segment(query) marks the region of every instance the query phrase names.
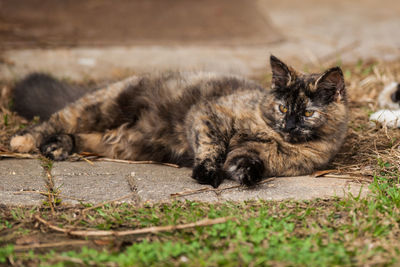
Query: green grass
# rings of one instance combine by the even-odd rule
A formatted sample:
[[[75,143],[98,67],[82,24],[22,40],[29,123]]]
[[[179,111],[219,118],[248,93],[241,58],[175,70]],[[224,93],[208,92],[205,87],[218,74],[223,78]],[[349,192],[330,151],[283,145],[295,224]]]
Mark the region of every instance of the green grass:
[[[381,171],[370,186],[371,194],[367,199],[352,195],[344,199],[302,201],[298,202],[290,201],[277,202],[261,201],[236,203],[208,204],[193,202],[175,202],[168,204],[147,205],[140,207],[134,207],[128,204],[108,205],[92,210],[84,217],[76,216],[85,207],[60,210],[53,216],[49,210],[36,208],[30,209],[15,208],[2,211],[0,222],[0,263],[13,262],[46,266],[66,266],[85,265],[108,266],[208,266],[269,265],[326,266],[339,265],[350,266],[398,264],[399,254],[400,191],[398,177]],[[224,223],[184,230],[164,232],[152,235],[124,237],[107,239],[104,245],[95,245],[96,240],[84,247],[74,247],[48,250],[24,251],[15,250],[13,245],[14,241],[26,235],[38,234],[53,242],[58,238],[72,240],[69,236],[58,234],[44,226],[40,230],[32,217],[36,212],[53,224],[62,227],[73,225],[92,229],[111,230],[123,230],[153,226],[182,224],[207,218],[229,217],[233,219]],[[380,162],[378,167],[387,168],[387,164]]]

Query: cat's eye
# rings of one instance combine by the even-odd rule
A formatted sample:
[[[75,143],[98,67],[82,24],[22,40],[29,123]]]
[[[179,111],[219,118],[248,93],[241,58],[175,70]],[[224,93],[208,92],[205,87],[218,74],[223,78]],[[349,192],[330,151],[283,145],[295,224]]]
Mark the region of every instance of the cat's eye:
[[[280,104],[279,106],[279,110],[283,113],[286,113],[288,111],[287,107],[283,106],[285,105]]]
[[[311,117],[314,113],[314,111],[310,111],[312,110],[308,111],[305,111],[304,115],[307,117]]]

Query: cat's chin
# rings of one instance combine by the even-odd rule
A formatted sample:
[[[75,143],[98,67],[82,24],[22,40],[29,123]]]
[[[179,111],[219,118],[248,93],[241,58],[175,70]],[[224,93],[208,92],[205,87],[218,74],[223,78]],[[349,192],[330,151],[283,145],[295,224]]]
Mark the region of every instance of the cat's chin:
[[[303,136],[295,136],[289,133],[281,132],[283,133],[280,133],[282,137],[286,142],[293,143],[293,144],[306,142],[308,140],[307,137]]]

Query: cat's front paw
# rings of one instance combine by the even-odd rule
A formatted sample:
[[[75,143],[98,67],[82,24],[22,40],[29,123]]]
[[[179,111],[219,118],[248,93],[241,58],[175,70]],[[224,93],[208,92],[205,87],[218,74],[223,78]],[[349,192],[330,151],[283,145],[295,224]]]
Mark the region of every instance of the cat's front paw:
[[[40,150],[41,152],[44,156],[53,160],[59,161],[64,160],[73,152],[74,148],[74,140],[72,136],[70,135],[64,134],[60,134],[58,135],[53,135],[51,136],[43,142],[44,143],[40,145]]]
[[[216,188],[221,184],[224,179],[226,175],[224,171],[220,168],[217,167],[213,164],[212,164],[210,160],[205,160],[202,162],[194,166],[192,174],[192,178],[196,179],[200,184],[209,184]]]
[[[239,156],[231,159],[228,165],[227,170],[231,178],[245,185],[250,186],[254,185],[260,181],[261,181],[264,170],[264,166],[261,160],[255,157],[251,157]]]
[[[23,131],[18,133],[11,138],[10,144],[11,150],[16,152],[23,153],[27,153],[32,151],[36,149],[36,146],[35,141],[33,136],[25,131]]]

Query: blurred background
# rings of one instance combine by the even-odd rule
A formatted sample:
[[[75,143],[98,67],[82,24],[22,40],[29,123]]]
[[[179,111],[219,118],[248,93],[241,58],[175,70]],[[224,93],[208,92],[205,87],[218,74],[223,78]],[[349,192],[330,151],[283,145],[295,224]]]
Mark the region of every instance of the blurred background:
[[[267,72],[269,55],[273,54],[295,66],[304,70],[360,60],[374,60],[394,61],[400,57],[400,0],[353,0],[318,1],[314,0],[293,1],[285,0],[78,0],[0,0],[0,78],[15,80],[33,71],[50,72],[59,77],[75,80],[90,79],[107,79],[123,77],[129,74],[169,69],[202,70],[234,73],[251,76]]]

